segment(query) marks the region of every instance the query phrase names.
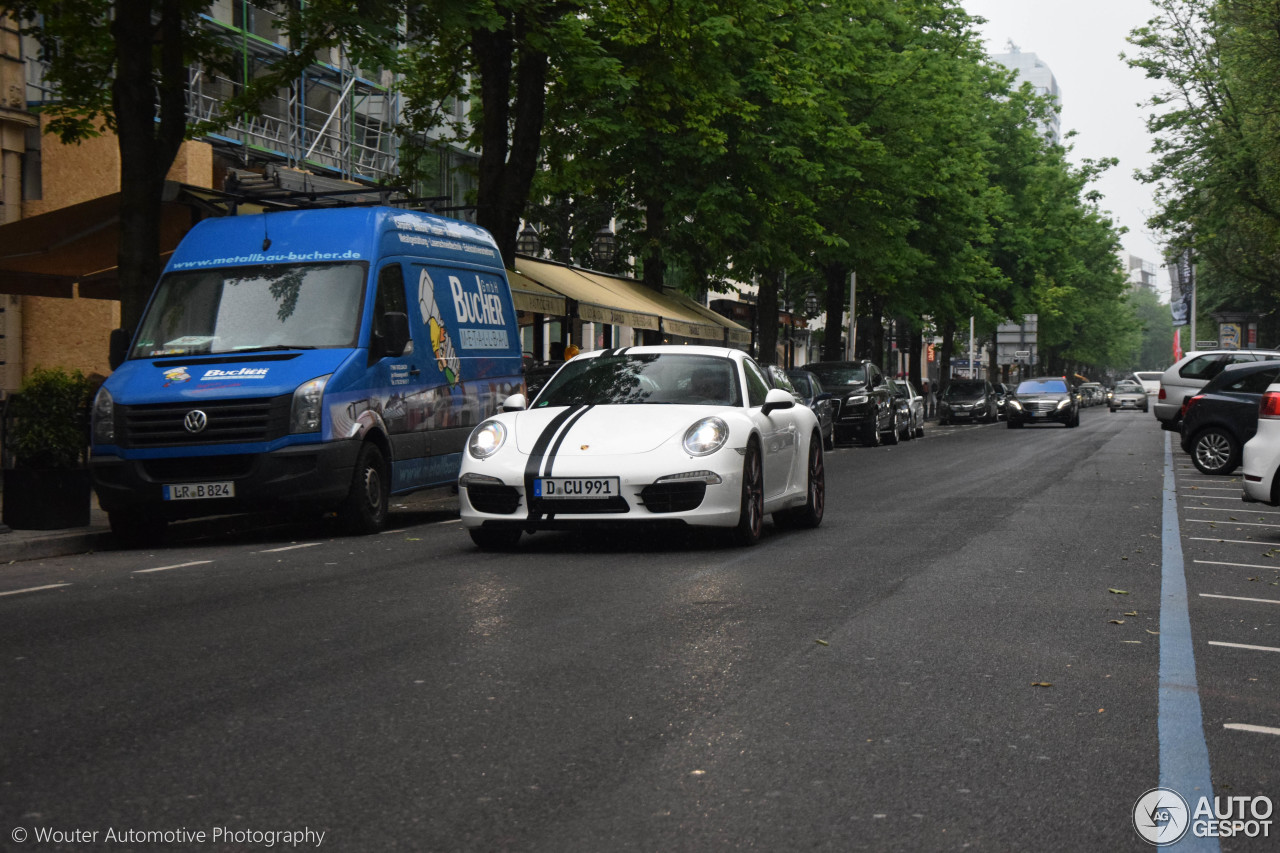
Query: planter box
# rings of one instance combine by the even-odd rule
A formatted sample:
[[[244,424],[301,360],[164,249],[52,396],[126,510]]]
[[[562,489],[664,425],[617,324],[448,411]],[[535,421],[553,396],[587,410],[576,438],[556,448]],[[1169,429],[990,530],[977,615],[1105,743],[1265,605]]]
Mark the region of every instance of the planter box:
[[[90,472],[85,468],[61,469],[29,469],[16,468],[3,470],[3,523],[14,529],[35,529],[40,530],[82,527],[89,525],[92,489]]]

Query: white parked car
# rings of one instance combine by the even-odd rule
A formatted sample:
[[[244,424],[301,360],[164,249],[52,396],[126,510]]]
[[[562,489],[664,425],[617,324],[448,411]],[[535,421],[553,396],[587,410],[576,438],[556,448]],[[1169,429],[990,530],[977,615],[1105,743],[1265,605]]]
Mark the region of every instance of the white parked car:
[[[1214,350],[1190,352],[1163,372],[1155,402],[1152,408],[1163,429],[1174,431],[1179,431],[1182,406],[1185,400],[1193,396],[1210,380],[1216,376],[1229,364],[1280,359],[1280,352],[1267,350]]]
[[[1271,384],[1260,400],[1257,430],[1253,437],[1244,444],[1242,452],[1243,498],[1246,502],[1259,502],[1275,506],[1280,504],[1280,492],[1277,488],[1277,474],[1280,467],[1280,383]]]
[[[617,526],[724,528],[738,544],[752,545],[760,538],[764,516],[771,513],[776,526],[815,527],[823,520],[825,497],[823,445],[816,415],[787,391],[772,387],[760,365],[740,350],[696,346],[653,346],[610,349],[580,354],[564,365],[528,405],[520,394],[507,399],[502,412],[476,426],[462,460],[459,482],[461,520],[476,544],[485,549],[514,548],[523,532]]]
[[[1162,375],[1162,371],[1135,371],[1132,375],[1132,379],[1139,384],[1148,395],[1155,397],[1158,393]]]

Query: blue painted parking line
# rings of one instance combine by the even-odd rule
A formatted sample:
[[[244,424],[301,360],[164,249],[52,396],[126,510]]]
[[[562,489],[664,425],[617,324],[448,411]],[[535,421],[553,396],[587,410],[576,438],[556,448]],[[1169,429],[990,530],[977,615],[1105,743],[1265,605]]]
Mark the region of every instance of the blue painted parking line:
[[[1162,587],[1161,596],[1158,725],[1160,786],[1177,791],[1192,805],[1202,796],[1213,797],[1209,758],[1197,685],[1177,503],[1177,494],[1170,436],[1165,434],[1165,464],[1162,524]],[[1197,836],[1189,831],[1176,846],[1178,850],[1220,851],[1217,838]]]

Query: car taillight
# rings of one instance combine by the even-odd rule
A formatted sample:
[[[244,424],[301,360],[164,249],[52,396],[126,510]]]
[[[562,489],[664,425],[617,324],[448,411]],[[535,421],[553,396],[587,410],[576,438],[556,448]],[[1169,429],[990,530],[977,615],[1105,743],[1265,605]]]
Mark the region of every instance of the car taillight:
[[[1185,418],[1195,404],[1203,398],[1203,395],[1196,395],[1185,400],[1180,410],[1180,417]]]
[[[1161,387],[1158,394],[1158,399],[1162,401],[1167,399],[1165,388]]]
[[[1276,392],[1266,392],[1260,400],[1259,418],[1280,419],[1280,393]]]

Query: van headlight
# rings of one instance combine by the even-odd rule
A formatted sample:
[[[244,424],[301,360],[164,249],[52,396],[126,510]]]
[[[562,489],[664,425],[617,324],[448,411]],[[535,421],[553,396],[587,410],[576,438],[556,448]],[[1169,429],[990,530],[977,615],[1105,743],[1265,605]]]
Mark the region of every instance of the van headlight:
[[[290,433],[308,433],[320,431],[323,411],[322,404],[324,389],[331,374],[313,379],[299,386],[294,392],[291,409]]]
[[[720,449],[729,438],[729,428],[723,420],[717,417],[708,417],[700,420],[689,427],[683,438],[683,449],[693,456],[706,456]]]
[[[113,397],[106,388],[101,387],[94,400],[92,414],[92,427],[93,443],[98,444],[112,445],[116,443],[114,424],[114,404]]]
[[[489,458],[499,450],[505,442],[507,431],[505,427],[500,421],[490,420],[481,423],[471,434],[468,444],[469,453],[474,458],[481,460]]]

